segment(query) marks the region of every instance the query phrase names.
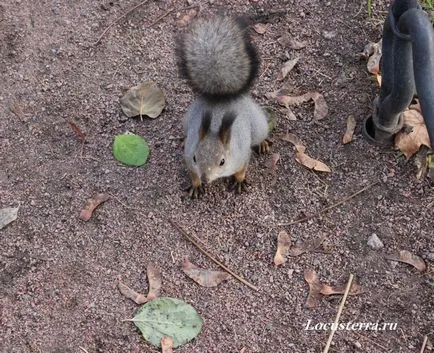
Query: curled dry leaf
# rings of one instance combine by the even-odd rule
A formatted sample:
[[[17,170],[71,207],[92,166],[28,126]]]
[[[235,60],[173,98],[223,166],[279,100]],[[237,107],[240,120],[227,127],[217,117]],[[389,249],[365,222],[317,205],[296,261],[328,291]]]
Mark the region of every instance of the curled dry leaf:
[[[306,302],[306,307],[311,308],[313,308],[317,306],[322,296],[321,295],[322,284],[319,281],[318,275],[315,271],[308,269],[307,268],[304,272],[304,277],[309,286],[309,293]]]
[[[109,196],[103,193],[99,193],[94,196],[93,197],[88,199],[85,208],[81,210],[79,218],[84,221],[88,221],[92,216],[94,210],[102,203],[108,200],[109,200]]]
[[[280,160],[280,154],[276,153],[272,153],[267,160],[266,165],[271,174],[275,175],[278,167],[277,165]]]
[[[163,336],[161,339],[161,345],[162,353],[172,353],[173,351],[173,341],[170,337],[166,336]]]
[[[312,158],[303,152],[297,150],[296,155],[296,161],[304,166],[309,169],[316,171],[322,172],[326,172],[330,173],[332,171],[331,170],[327,165],[320,161]]]
[[[305,148],[303,143],[299,137],[292,133],[289,133],[289,132],[285,134],[280,136],[280,139],[284,141],[288,142],[294,145],[297,151],[299,151],[304,152],[306,148]]]
[[[394,141],[395,147],[401,151],[406,157],[408,159],[416,153],[420,148],[423,144],[424,145],[431,149],[430,141],[428,133],[422,114],[418,111],[416,105],[415,109],[409,109],[402,113],[404,121],[404,127],[396,136]]]
[[[142,294],[135,291],[127,286],[121,282],[118,282],[118,288],[122,295],[123,295],[127,298],[134,301],[136,304],[140,305],[147,302],[147,298]]]
[[[298,56],[297,58],[292,59],[285,62],[282,67],[281,70],[281,79],[284,79],[288,74],[295,66],[298,62],[299,60]]]
[[[366,45],[364,50],[361,54],[361,56],[368,60],[367,64],[367,68],[368,72],[373,73],[376,77],[377,82],[381,87],[380,64],[382,53],[382,39],[377,43],[370,42]]]
[[[283,35],[283,36],[277,39],[277,40],[281,46],[285,49],[289,49],[298,50],[305,48],[307,46],[307,42],[303,41],[297,41],[289,36],[290,35]]]
[[[122,110],[127,117],[143,116],[147,116],[151,118],[157,118],[165,107],[165,98],[161,89],[152,81],[145,81],[140,85],[130,88],[120,101]]]
[[[356,121],[353,115],[349,115],[347,119],[347,124],[345,134],[344,134],[342,143],[345,144],[346,144],[352,141],[356,125]]]
[[[274,264],[277,266],[282,264],[287,261],[286,260],[286,256],[288,253],[288,251],[291,246],[291,238],[289,234],[285,231],[280,231],[278,235],[277,242],[277,250],[274,259]]]
[[[86,134],[80,129],[76,123],[72,121],[68,121],[69,124],[71,128],[76,134],[80,139],[81,141],[85,141],[86,137]]]
[[[310,100],[313,100],[315,106],[314,111],[314,118],[317,120],[321,120],[327,115],[328,111],[328,107],[324,98],[323,95],[317,92],[308,92],[300,96],[292,97],[284,95],[279,95],[275,98],[279,104],[285,106],[288,110],[290,105],[299,105]]]
[[[147,274],[149,286],[149,291],[147,297],[146,296],[147,301],[151,301],[159,296],[162,282],[161,277],[161,273],[157,268],[152,265],[148,265],[147,270]]]
[[[346,285],[328,286],[330,285],[323,284],[322,288],[321,289],[321,294],[325,296],[335,295],[340,294],[344,294],[346,290]],[[352,283],[350,290],[348,294],[351,295],[359,295],[363,293],[363,290],[361,286],[356,283]]]
[[[217,271],[202,269],[199,268],[193,264],[187,259],[185,259],[183,265],[183,272],[197,283],[202,286],[207,287],[214,287],[220,284],[222,281],[227,280],[231,277],[229,273],[221,271]]]
[[[418,256],[413,254],[410,252],[406,250],[401,250],[398,254],[394,254],[386,255],[386,258],[393,261],[397,261],[409,264],[416,268],[417,270],[421,272],[425,271],[427,267],[423,259]]]
[[[309,294],[306,303],[307,308],[312,308],[317,306],[322,296],[326,296],[340,294],[345,294],[346,285],[338,285],[334,287],[320,283],[317,273],[315,271],[307,269],[304,273],[305,279],[309,286]],[[353,283],[348,294],[351,295],[358,295],[363,293],[361,286],[356,283]]]
[[[177,22],[177,26],[180,28],[182,28],[188,26],[192,20],[196,17],[197,13],[198,12],[194,9],[190,9],[187,13],[188,14],[183,15]]]
[[[267,25],[262,23],[258,23],[254,25],[253,24],[253,28],[255,32],[259,34],[263,34],[265,33],[267,29]]]

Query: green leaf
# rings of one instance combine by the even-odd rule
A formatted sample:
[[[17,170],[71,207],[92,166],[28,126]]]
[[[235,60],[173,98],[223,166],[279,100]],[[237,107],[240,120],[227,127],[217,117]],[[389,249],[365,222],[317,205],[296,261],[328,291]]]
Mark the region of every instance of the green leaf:
[[[160,347],[160,341],[163,336],[168,336],[172,338],[174,343],[173,347],[176,348],[188,342],[197,336],[200,332],[202,328],[202,321],[199,315],[193,307],[178,299],[166,297],[159,297],[143,305],[132,320],[139,329],[146,340],[155,346]]]
[[[150,152],[149,147],[145,139],[141,136],[130,133],[126,133],[124,134],[115,136],[113,147],[113,153],[115,158],[119,161],[129,166],[141,166],[145,164]]]

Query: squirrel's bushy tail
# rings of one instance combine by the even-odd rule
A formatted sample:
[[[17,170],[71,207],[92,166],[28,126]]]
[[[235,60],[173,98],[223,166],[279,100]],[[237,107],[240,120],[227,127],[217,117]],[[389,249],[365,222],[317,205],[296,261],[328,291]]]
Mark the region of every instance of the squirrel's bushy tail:
[[[249,89],[257,73],[259,66],[259,60],[256,50],[250,41],[247,31],[247,27],[239,20],[224,16],[219,16],[209,19],[201,19],[195,22],[190,29],[178,42],[177,51],[181,73],[188,79],[193,89],[208,97],[221,98],[235,96]]]

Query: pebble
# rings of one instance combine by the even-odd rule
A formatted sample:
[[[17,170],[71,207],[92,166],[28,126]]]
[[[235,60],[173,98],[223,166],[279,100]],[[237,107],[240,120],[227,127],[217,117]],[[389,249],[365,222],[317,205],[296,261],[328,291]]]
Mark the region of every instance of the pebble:
[[[383,243],[375,233],[371,233],[373,234],[368,238],[367,245],[372,248],[376,250],[378,250],[384,247],[384,245]]]

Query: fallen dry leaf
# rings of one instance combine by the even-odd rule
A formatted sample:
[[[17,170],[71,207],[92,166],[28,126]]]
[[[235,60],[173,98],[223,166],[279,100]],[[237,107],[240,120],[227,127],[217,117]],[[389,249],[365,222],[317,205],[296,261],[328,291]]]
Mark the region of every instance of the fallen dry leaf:
[[[328,107],[322,94],[315,92],[308,92],[300,96],[293,97],[285,95],[279,95],[275,98],[279,104],[285,106],[288,110],[290,105],[299,105],[312,99],[314,103],[314,118],[317,120],[321,120],[327,115],[328,111]]]
[[[421,272],[425,271],[427,267],[423,259],[418,256],[413,254],[410,252],[406,250],[401,250],[398,254],[394,254],[386,255],[386,259],[397,261],[409,264],[416,268],[417,270]]]
[[[423,144],[429,148],[431,148],[428,132],[422,115],[417,109],[410,109],[403,112],[404,127],[396,136],[394,141],[395,145],[395,148],[399,149],[406,157],[408,159],[416,153],[420,148]]]
[[[289,132],[285,134],[280,136],[280,139],[284,141],[288,142],[294,145],[297,151],[304,152],[306,148],[305,148],[303,143],[299,137],[292,133],[289,133]]]
[[[118,282],[118,288],[122,295],[123,295],[127,298],[134,301],[136,304],[140,305],[147,302],[146,298],[143,294],[139,293],[138,293],[121,282]]]
[[[295,247],[291,248],[288,253],[289,256],[295,257],[307,252],[311,252],[319,248],[323,243],[325,239],[321,237],[322,238],[318,238],[313,241],[309,242],[297,243]]]
[[[309,292],[306,304],[307,308],[313,308],[317,306],[322,296],[327,296],[339,294],[344,294],[346,289],[346,285],[338,285],[334,287],[320,283],[317,273],[315,271],[307,269],[304,273],[305,280],[309,285]],[[363,293],[361,286],[356,283],[353,283],[348,294],[351,295],[358,295]]]
[[[312,270],[306,269],[304,272],[304,277],[309,286],[309,293],[306,302],[306,307],[311,308],[313,308],[317,306],[322,296],[321,293],[322,285],[319,281],[319,280],[318,276],[316,272]]]
[[[267,160],[266,164],[268,169],[273,175],[276,174],[276,173],[278,166],[277,167],[279,160],[280,162],[280,154],[276,153],[272,153]]]
[[[253,24],[253,29],[259,34],[263,34],[265,33],[267,29],[267,25],[262,23],[258,23],[254,25]]]
[[[342,143],[345,144],[346,144],[352,141],[356,125],[356,121],[353,115],[349,115],[347,119],[347,124],[345,133],[343,137]]]
[[[289,234],[285,231],[284,230],[279,232],[277,240],[277,250],[274,259],[274,264],[277,266],[282,264],[287,261],[286,260],[286,256],[288,253],[288,251],[291,246],[291,238]]]
[[[202,286],[207,287],[214,287],[218,285],[223,281],[228,279],[232,276],[228,273],[223,271],[217,271],[202,269],[199,268],[193,264],[187,259],[185,259],[183,265],[183,272],[197,283]]]
[[[285,62],[282,67],[281,70],[281,79],[284,79],[288,74],[295,66],[298,62],[299,60],[298,56],[297,58],[292,59]]]
[[[84,141],[86,137],[86,134],[79,128],[77,124],[72,121],[68,121],[69,124],[71,128],[78,136],[81,140],[82,141]]]
[[[147,301],[151,301],[159,296],[162,282],[161,277],[161,273],[157,268],[152,265],[148,265],[147,268],[147,275],[149,286],[149,291],[147,297],[146,296]]]
[[[297,150],[296,155],[296,161],[298,162],[307,168],[316,171],[322,172],[326,172],[330,173],[332,171],[331,170],[327,165],[320,161],[312,158],[303,152]]]
[[[18,213],[19,207],[13,208],[14,207],[10,207],[6,208],[0,209],[0,229],[3,229],[7,225],[12,222],[16,220],[18,216]]]
[[[162,353],[172,353],[173,351],[173,342],[172,338],[167,336],[163,336],[161,339],[161,345]]]
[[[346,290],[346,284],[344,285],[331,286],[324,284],[323,285],[320,291],[322,295],[327,296],[339,294],[344,294]],[[363,290],[361,286],[356,283],[353,283],[348,294],[351,295],[359,295],[363,293]]]
[[[160,88],[152,81],[145,81],[140,85],[130,88],[121,99],[121,108],[125,115],[130,118],[138,116],[142,117],[146,115],[151,118],[157,118],[165,107],[165,99],[164,94]]]
[[[379,74],[380,72],[380,63],[382,55],[382,40],[381,40],[377,43],[370,43],[366,46],[364,51],[363,54],[369,54],[364,56],[370,57],[368,59],[367,66],[368,72],[375,74]]]
[[[198,12],[194,9],[190,9],[187,13],[188,14],[183,15],[177,22],[177,26],[180,28],[182,28],[188,26],[192,20],[196,17],[197,13]]]
[[[99,193],[94,196],[93,197],[88,199],[85,208],[81,210],[79,218],[83,220],[84,221],[88,221],[92,216],[94,210],[102,203],[108,200],[109,200],[109,196],[103,193]]]
[[[307,43],[308,42],[302,41],[303,42],[297,41],[289,36],[290,35],[283,35],[283,36],[277,39],[277,40],[281,46],[285,49],[290,49],[299,50],[305,47],[306,47]]]

